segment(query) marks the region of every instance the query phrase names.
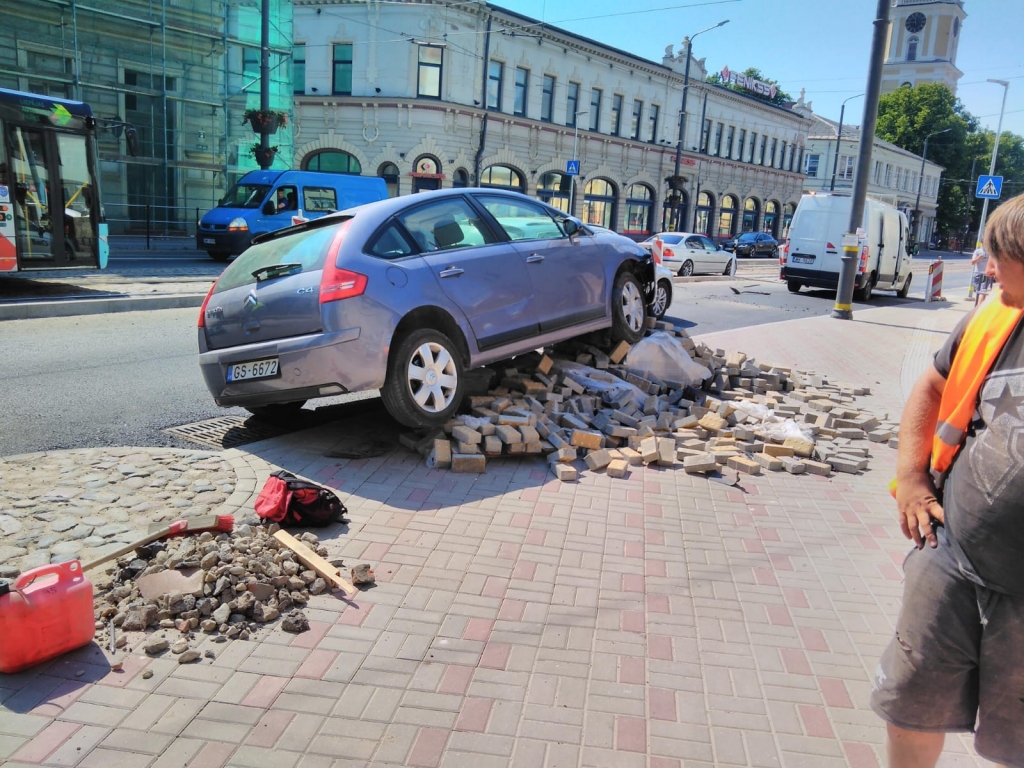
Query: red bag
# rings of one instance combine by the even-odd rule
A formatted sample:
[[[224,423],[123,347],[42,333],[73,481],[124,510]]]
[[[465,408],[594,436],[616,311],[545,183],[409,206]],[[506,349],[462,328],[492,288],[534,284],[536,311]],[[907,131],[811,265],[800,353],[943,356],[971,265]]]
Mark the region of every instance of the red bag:
[[[344,505],[332,491],[302,479],[284,470],[280,470],[269,477],[255,502],[255,510],[261,519],[278,523],[283,527],[303,526],[322,527],[335,522],[348,523],[344,516],[348,512]]]

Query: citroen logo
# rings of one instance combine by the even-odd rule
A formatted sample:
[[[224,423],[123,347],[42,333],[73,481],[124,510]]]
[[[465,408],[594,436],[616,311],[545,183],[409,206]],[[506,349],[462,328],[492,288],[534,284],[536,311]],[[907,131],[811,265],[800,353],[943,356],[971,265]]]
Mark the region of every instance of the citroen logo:
[[[244,300],[243,304],[246,309],[253,310],[259,305],[259,301],[255,294],[255,291],[251,291]]]

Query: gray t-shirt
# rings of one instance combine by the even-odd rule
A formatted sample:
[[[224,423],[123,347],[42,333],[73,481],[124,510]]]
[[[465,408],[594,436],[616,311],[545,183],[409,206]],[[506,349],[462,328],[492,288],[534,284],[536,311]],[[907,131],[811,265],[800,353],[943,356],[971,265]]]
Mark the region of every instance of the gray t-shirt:
[[[964,445],[956,459],[945,484],[943,503],[946,527],[985,584],[995,589],[1017,595],[1024,595],[1024,337],[1024,323],[1018,323],[981,388],[977,408]],[[935,357],[934,366],[947,379],[970,314],[957,325]]]

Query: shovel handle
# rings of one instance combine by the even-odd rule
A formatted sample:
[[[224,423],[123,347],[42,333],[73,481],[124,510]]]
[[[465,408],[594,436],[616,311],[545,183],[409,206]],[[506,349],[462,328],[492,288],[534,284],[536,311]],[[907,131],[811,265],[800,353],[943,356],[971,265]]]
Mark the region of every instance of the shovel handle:
[[[87,571],[131,552],[138,548],[180,531],[186,529],[188,524],[186,520],[179,520],[156,531],[143,538],[130,543],[119,549],[106,554],[101,557],[88,562],[82,565],[83,571]]]

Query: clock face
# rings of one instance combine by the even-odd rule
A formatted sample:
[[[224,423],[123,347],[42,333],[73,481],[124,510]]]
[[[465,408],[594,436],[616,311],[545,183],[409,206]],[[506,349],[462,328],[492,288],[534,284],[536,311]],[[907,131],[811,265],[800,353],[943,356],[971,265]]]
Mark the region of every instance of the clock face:
[[[926,19],[923,13],[915,12],[908,17],[905,24],[907,30],[913,33],[916,33],[921,31],[925,25]]]

